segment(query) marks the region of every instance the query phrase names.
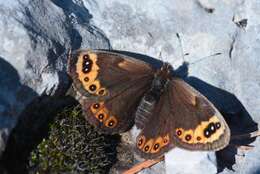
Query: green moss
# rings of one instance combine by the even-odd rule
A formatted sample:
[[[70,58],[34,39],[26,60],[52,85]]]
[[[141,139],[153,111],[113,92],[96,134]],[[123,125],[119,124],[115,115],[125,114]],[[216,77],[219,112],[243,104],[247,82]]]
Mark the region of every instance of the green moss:
[[[116,160],[116,148],[119,137],[115,136],[105,135],[98,132],[91,125],[86,122],[81,113],[79,107],[64,110],[63,112],[58,115],[53,124],[50,125],[50,134],[48,138],[43,140],[31,154],[29,161],[29,173],[54,173],[85,173],[98,174],[107,173]]]

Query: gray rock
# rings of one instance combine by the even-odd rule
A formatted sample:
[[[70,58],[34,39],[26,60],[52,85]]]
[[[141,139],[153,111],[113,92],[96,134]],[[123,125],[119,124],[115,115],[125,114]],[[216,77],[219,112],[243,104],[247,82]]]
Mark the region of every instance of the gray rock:
[[[0,0],[0,40],[1,44],[0,49],[0,124],[0,155],[4,148],[10,132],[15,125],[20,114],[23,110],[33,99],[44,94],[51,96],[64,95],[68,86],[68,79],[66,73],[66,54],[70,48],[77,49],[81,47],[100,48],[110,48],[109,40],[105,36],[99,29],[90,23],[92,16],[84,6],[81,1],[44,1],[40,0],[14,1],[10,1]]]
[[[157,57],[161,51],[163,59],[173,64],[176,69],[182,62],[182,53],[189,53],[184,59],[190,63],[189,70],[189,76],[187,80],[205,95],[222,111],[229,115],[232,113],[242,113],[233,115],[233,119],[238,121],[235,127],[241,127],[240,133],[248,131],[248,127],[255,127],[255,123],[259,123],[259,107],[260,101],[259,97],[260,79],[259,43],[259,14],[260,5],[259,1],[240,0],[236,1],[212,1],[204,0],[182,1],[178,0],[170,1],[158,1],[154,0],[148,1],[144,0],[136,1],[125,0],[125,1],[112,0],[112,1],[101,0],[96,2],[84,1],[85,5],[93,16],[93,23],[98,27],[103,30],[110,40],[113,49],[120,49],[145,54],[153,57]],[[178,150],[173,150],[166,155],[165,165],[167,173],[216,173],[217,169],[216,164],[216,157],[211,153],[201,153],[181,152]],[[245,152],[245,156],[237,155],[229,155],[235,158],[237,163],[232,167],[239,173],[252,173],[259,171],[260,165],[259,164],[260,140],[258,139],[252,144],[256,146],[253,151]],[[181,40],[181,46],[175,34],[179,33]],[[205,57],[219,52],[223,54],[217,56]],[[223,173],[232,173],[231,170],[225,169]],[[153,173],[164,173],[164,170],[159,170]],[[219,152],[217,156],[221,156],[223,152]],[[226,91],[222,91],[213,87],[216,87]],[[231,124],[233,130],[233,120]]]
[[[157,1],[153,0],[147,1],[143,0],[135,1],[126,0],[122,1],[114,0],[109,1],[105,0],[94,1],[80,0],[69,0],[65,1],[57,0],[48,1],[38,0],[14,1],[0,0],[0,87],[0,155],[3,150],[10,131],[15,125],[20,113],[36,97],[44,94],[51,95],[63,95],[68,84],[66,73],[66,53],[69,48],[75,49],[84,47],[95,48],[111,48],[149,55],[156,58],[161,53],[163,61],[168,61],[177,69],[183,62],[182,53],[190,53],[183,58],[190,63],[189,76],[184,79],[209,98],[225,115],[228,119],[232,117],[230,124],[235,133],[241,133],[254,130],[254,123],[260,123],[259,93],[260,89],[260,62],[258,56],[260,52],[259,32],[260,28],[259,14],[260,4],[258,0],[225,0],[219,1],[197,0],[188,1],[174,0]],[[219,156],[226,160],[221,173],[232,173],[231,166],[238,173],[259,173],[260,151],[260,139],[252,142],[255,147],[252,151],[245,152],[240,150],[235,151],[238,155],[227,153],[234,151],[232,147],[217,153],[203,153],[199,152],[193,153],[176,149],[167,154],[165,162],[156,165],[151,169],[142,171],[142,173],[216,173]],[[204,57],[219,52],[223,54],[216,56]],[[229,161],[236,160],[236,164],[227,165]],[[176,36],[176,32],[180,34],[181,44]]]

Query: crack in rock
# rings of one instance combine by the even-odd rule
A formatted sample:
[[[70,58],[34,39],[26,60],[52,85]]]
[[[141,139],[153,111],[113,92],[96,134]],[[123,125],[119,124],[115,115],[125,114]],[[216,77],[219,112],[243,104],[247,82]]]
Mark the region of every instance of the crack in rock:
[[[238,35],[238,32],[236,32],[232,38],[232,40],[229,51],[229,58],[232,59],[232,57],[234,46],[235,43]]]

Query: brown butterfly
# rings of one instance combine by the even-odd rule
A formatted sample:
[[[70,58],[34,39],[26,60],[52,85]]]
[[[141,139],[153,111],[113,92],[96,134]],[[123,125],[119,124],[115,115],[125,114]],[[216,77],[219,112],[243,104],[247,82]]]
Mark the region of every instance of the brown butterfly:
[[[140,155],[145,158],[154,158],[162,155],[174,147],[178,147],[190,150],[220,150],[229,144],[230,136],[230,130],[223,117],[210,101],[196,90],[181,79],[174,75],[173,67],[169,63],[164,63],[160,69],[153,68],[150,64],[140,60],[117,53],[113,53],[108,51],[94,50],[79,50],[74,53],[69,55],[68,68],[68,73],[72,77],[74,88],[83,96],[80,100],[86,119],[104,133],[113,134],[127,131],[135,124],[141,131],[136,140],[136,148]]]

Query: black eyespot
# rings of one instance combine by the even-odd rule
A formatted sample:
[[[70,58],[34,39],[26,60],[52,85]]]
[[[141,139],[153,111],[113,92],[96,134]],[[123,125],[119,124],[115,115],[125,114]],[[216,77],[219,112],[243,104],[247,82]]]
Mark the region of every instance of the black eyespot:
[[[112,120],[110,122],[109,120],[108,126],[111,127],[116,123]]]
[[[101,106],[99,105],[101,104],[97,103],[93,105],[94,109],[97,109]]]
[[[149,149],[149,145],[145,146],[144,150],[147,152]]]
[[[143,141],[143,139],[140,139],[138,142],[138,146],[142,145]]]
[[[204,136],[208,138],[211,136],[210,131],[207,129],[205,129],[204,132]]]
[[[87,54],[83,56],[83,59],[86,60],[90,60],[89,57],[89,55]]]
[[[87,78],[86,76],[84,79],[85,82],[88,82],[89,80],[88,76]]]
[[[161,146],[158,144],[159,143],[155,144],[153,148],[155,149],[153,150],[156,150]]]
[[[179,136],[183,135],[182,134],[182,131],[181,130],[177,130],[176,134]]]
[[[212,133],[215,133],[216,131],[215,124],[213,123],[211,123],[209,124],[207,129]]]
[[[106,90],[102,89],[98,92],[99,95],[103,95],[105,91]]]
[[[188,135],[185,136],[185,140],[188,141],[190,141],[192,137],[192,136],[188,134]]]
[[[98,117],[101,121],[104,117],[104,114],[99,114]]]
[[[85,73],[89,73],[91,70],[93,62],[92,61],[89,57],[88,55],[84,55],[83,58],[82,71]]]
[[[221,126],[220,122],[219,122],[215,123],[216,130],[217,128],[218,130]]]
[[[89,88],[91,91],[95,91],[96,89],[96,85],[93,84],[89,86]]]

